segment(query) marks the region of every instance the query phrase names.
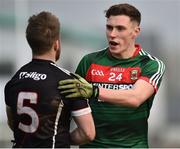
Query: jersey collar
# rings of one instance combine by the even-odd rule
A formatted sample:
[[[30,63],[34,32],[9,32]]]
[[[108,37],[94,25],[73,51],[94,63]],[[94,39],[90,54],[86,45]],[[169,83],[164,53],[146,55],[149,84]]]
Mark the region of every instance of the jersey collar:
[[[41,59],[33,58],[32,61],[35,62],[41,62],[54,63],[53,61],[49,60]]]
[[[132,59],[136,57],[138,55],[142,48],[141,47],[139,44],[135,44],[135,50],[132,56],[133,57],[131,57],[127,59]],[[112,56],[112,55],[108,49],[108,46],[107,49],[108,54],[111,58],[115,58],[116,60],[116,58]],[[121,60],[123,60],[122,58]]]
[[[136,57],[139,53],[140,50],[141,52],[141,46],[139,44],[135,44],[135,47],[136,49],[132,57],[132,58]]]

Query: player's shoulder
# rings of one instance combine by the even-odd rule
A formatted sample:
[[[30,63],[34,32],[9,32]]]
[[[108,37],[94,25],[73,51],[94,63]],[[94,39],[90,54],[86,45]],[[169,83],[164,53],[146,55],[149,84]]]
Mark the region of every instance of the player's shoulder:
[[[4,89],[5,93],[7,90],[11,85],[11,80],[10,80],[5,84]]]
[[[19,70],[15,72],[7,82],[5,85],[4,90],[6,90],[12,86],[16,81],[18,77],[18,72],[21,70]]]
[[[20,72],[24,69],[25,69],[25,66],[26,68],[28,64],[26,64],[22,66],[13,74],[12,75],[11,77],[6,84],[6,86],[7,86],[13,83],[18,77]]]
[[[71,78],[72,78],[71,73],[70,71],[66,69],[61,67],[54,63],[50,63],[51,68],[52,67],[54,73],[56,70],[57,75],[60,75],[60,77]]]
[[[163,70],[163,73],[165,69],[165,65],[163,61],[155,56],[154,56],[148,52],[142,49],[139,53],[140,56],[144,59],[145,63],[144,62],[144,67],[149,67]]]
[[[164,63],[161,59],[157,57],[142,49],[141,51],[140,49],[139,55],[142,57],[146,58],[149,62],[156,63],[162,63],[164,66]]]
[[[94,52],[92,52],[88,54],[87,54],[82,58],[85,59],[97,59],[99,57],[103,57],[107,52],[108,47],[105,48],[101,49],[100,49]]]

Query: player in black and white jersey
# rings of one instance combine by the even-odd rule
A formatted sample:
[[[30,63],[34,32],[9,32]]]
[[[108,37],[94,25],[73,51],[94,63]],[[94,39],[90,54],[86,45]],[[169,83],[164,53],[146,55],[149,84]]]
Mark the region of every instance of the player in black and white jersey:
[[[66,100],[59,92],[57,88],[58,81],[70,78],[72,78],[69,72],[56,66],[55,61],[59,60],[60,52],[60,24],[58,18],[49,12],[42,12],[29,18],[28,25],[26,31],[26,38],[32,50],[32,54],[33,56],[32,61],[20,68],[12,78],[5,86],[5,101],[7,106],[6,110],[8,118],[8,123],[14,134],[15,143],[14,147],[19,147],[23,148],[27,147],[34,148],[34,147],[38,148],[42,147],[47,148],[70,147],[71,144],[82,144],[94,139],[95,135],[95,130],[90,108],[87,101],[82,99],[74,100]],[[70,133],[69,130],[70,126],[71,115],[72,115],[78,127]]]

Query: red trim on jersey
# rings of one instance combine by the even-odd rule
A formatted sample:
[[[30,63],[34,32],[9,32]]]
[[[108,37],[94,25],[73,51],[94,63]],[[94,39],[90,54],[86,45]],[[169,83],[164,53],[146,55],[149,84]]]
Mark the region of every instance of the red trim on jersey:
[[[133,58],[138,55],[139,51],[142,49],[140,45],[139,44],[135,44],[135,47],[136,49],[132,57]]]
[[[131,67],[125,68],[118,66],[106,66],[95,64],[91,64],[91,65],[88,70],[86,74],[86,80],[88,80],[90,82],[94,82],[111,83],[115,83],[119,84],[123,83],[128,84],[134,84],[138,79],[141,75],[141,68],[139,67]]]
[[[157,85],[152,85],[154,84],[150,83],[150,79],[147,77],[142,76],[138,79],[141,79],[147,82],[153,86],[156,94],[157,90],[158,92],[158,89]]]

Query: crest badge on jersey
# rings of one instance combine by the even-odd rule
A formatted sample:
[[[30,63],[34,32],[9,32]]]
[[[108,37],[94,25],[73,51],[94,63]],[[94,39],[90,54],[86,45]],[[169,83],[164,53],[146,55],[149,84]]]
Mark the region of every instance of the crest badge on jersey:
[[[133,80],[133,81],[138,79],[138,70],[131,70],[130,75],[130,79]]]

